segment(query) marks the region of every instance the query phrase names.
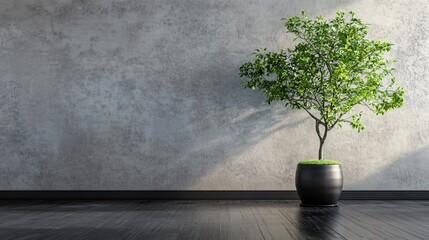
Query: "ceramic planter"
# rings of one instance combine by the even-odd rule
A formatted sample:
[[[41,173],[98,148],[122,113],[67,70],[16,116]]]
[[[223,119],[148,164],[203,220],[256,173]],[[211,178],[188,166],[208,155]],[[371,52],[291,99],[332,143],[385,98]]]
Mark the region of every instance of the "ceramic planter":
[[[302,202],[300,206],[336,206],[342,190],[343,184],[343,179],[341,165],[314,165],[298,164],[296,174],[296,180],[295,182],[298,194]]]

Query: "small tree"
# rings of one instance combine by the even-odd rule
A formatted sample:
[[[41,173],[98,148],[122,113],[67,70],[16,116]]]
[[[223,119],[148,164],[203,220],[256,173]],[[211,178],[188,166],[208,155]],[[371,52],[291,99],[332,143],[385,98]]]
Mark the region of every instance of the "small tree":
[[[365,128],[361,121],[363,112],[355,108],[361,104],[376,114],[383,114],[388,110],[401,107],[404,101],[405,89],[395,86],[394,68],[389,66],[395,59],[388,60],[384,58],[384,54],[390,51],[392,44],[384,41],[375,41],[367,39],[368,25],[364,23],[352,12],[346,17],[344,12],[338,11],[335,18],[327,20],[320,16],[313,20],[307,18],[304,12],[299,16],[286,18],[285,25],[289,33],[293,33],[298,41],[294,49],[281,50],[280,52],[269,52],[265,49],[258,49],[253,54],[254,58],[252,62],[245,63],[240,68],[240,77],[246,77],[245,87],[260,90],[267,95],[267,103],[277,100],[282,101],[293,109],[304,109],[315,121],[315,129],[320,141],[318,158],[323,160],[323,147],[329,132],[336,126],[341,127],[342,123],[348,123],[359,132]]]

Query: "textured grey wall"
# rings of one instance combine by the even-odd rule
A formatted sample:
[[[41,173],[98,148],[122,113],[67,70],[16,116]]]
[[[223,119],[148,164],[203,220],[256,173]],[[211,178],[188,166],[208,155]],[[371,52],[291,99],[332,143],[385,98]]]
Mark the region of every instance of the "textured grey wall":
[[[391,0],[357,1],[322,0],[304,1],[264,0],[256,1],[234,0],[124,1],[114,0],[36,0],[20,1],[0,0],[0,189],[209,189],[294,189],[294,174],[296,163],[300,160],[317,157],[317,140],[312,121],[305,113],[284,109],[280,104],[266,105],[262,94],[243,89],[238,74],[238,67],[250,58],[250,53],[256,48],[265,46],[272,50],[290,47],[292,37],[287,35],[280,19],[289,15],[295,15],[305,8],[311,17],[320,14],[332,17],[337,9],[352,10],[372,25],[371,37],[389,40],[396,44],[392,55],[401,60],[397,65],[397,79],[408,91],[405,107],[381,117],[365,116],[367,130],[360,135],[348,127],[335,131],[327,141],[326,157],[342,160],[345,177],[345,189],[412,189],[429,190],[429,8],[426,0],[395,1]]]

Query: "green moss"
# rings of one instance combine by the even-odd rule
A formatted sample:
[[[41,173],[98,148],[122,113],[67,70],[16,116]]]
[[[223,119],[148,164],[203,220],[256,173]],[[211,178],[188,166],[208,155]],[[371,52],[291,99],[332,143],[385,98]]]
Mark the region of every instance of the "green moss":
[[[340,165],[342,164],[338,161],[334,160],[315,160],[311,159],[313,160],[306,160],[299,162],[299,164],[306,165]]]

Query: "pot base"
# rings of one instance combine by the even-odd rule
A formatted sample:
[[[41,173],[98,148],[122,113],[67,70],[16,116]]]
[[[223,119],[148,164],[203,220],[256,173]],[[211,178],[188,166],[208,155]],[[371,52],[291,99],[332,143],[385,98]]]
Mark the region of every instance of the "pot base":
[[[300,206],[303,207],[338,207],[338,203],[332,204],[321,205],[319,204],[307,204],[301,203]]]

